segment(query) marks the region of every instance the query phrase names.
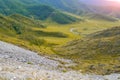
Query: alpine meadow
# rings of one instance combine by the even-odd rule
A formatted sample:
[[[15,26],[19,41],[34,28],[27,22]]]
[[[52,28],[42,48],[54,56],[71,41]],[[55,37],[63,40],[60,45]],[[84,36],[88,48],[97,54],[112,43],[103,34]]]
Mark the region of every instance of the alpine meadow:
[[[120,0],[0,0],[0,80],[120,80]]]

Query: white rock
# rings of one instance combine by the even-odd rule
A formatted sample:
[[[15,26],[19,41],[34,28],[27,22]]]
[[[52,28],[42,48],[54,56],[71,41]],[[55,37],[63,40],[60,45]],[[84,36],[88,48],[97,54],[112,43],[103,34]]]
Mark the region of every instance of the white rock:
[[[2,71],[2,67],[0,67],[0,71]]]
[[[22,67],[23,66],[18,66],[18,69],[21,69]]]
[[[15,75],[13,78],[16,79]]]

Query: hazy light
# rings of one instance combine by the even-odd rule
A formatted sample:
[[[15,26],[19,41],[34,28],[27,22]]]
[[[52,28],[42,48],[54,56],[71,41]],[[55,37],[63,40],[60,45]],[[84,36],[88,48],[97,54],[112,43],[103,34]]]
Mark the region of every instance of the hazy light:
[[[120,2],[120,0],[106,0],[108,1],[119,2]]]

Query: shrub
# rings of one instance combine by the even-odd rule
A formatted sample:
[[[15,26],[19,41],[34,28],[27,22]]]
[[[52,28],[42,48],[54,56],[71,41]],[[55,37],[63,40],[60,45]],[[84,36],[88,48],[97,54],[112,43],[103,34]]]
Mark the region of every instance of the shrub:
[[[22,30],[20,25],[14,24],[12,26],[16,33],[18,34],[22,34]]]
[[[32,44],[40,46],[41,45],[45,43],[46,41],[43,39],[36,38],[35,36],[31,35],[23,35],[25,36],[20,36],[20,40],[21,39],[25,40],[31,43]]]
[[[59,37],[64,38],[68,37],[68,35],[60,32],[48,32],[37,30],[35,31],[33,31],[37,34],[35,35],[42,36],[55,37]]]
[[[54,21],[60,24],[66,24],[77,21],[78,19],[71,16],[69,16],[60,12],[55,12],[57,13],[54,13],[52,17],[51,17],[53,21]]]

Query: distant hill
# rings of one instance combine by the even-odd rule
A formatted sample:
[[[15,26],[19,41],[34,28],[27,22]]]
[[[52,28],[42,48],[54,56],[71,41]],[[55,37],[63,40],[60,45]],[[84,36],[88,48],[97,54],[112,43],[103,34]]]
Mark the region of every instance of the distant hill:
[[[120,66],[117,62],[119,62],[120,52],[120,27],[113,27],[113,28],[105,30],[88,35],[87,37],[81,40],[75,40],[71,42],[70,42],[66,45],[61,47],[55,48],[55,50],[57,54],[62,56],[63,57],[71,59],[80,64],[74,69],[79,69],[84,68],[83,71],[90,72],[88,71],[95,73],[102,74],[100,73],[104,74],[108,74],[114,72],[119,72],[120,69],[115,66]],[[98,65],[102,65],[101,64],[105,66],[100,66]],[[117,60],[116,61],[116,62],[113,61]],[[106,66],[109,65],[108,67]],[[109,69],[108,71],[106,70]],[[110,65],[111,64],[113,65]]]
[[[76,22],[78,19],[72,16],[70,16],[66,14],[62,13],[62,12],[57,10],[51,6],[47,4],[44,4],[44,0],[43,2],[38,0],[39,1],[35,0],[30,0],[32,1],[26,0],[27,1],[21,0],[16,0],[18,1],[14,0],[0,0],[0,13],[5,14],[3,15],[17,14],[15,13],[30,17],[35,17],[36,19],[45,20],[49,18],[53,18],[50,20],[54,20],[53,21],[61,24],[65,24],[73,22]]]
[[[56,10],[53,8],[49,6],[43,5],[32,5],[34,6],[30,6],[29,5],[28,10],[31,16],[33,15],[36,19],[45,20],[49,18],[53,21],[54,21],[61,24],[65,24],[74,22],[79,21],[79,19],[75,17],[71,16],[61,12],[61,11]]]
[[[88,37],[93,38],[105,38],[109,37],[107,38],[111,37],[120,36],[120,27],[114,27],[109,29],[108,29],[94,33],[95,34],[89,34]]]
[[[120,18],[120,14],[119,12],[120,8],[119,3],[113,1],[99,0],[58,0],[60,1],[56,0],[50,0],[52,1],[48,0],[38,0],[40,3],[49,5],[54,7],[55,8],[65,11],[80,15],[81,16],[85,15],[86,17],[86,15],[91,13],[96,14],[101,14],[106,16],[106,15],[110,17],[110,16],[118,18]]]
[[[85,15],[89,18],[88,19],[92,20],[90,19],[96,20],[109,21],[111,22],[118,21],[118,19],[113,17],[101,14],[97,14],[96,12],[96,14],[92,13],[92,14]]]
[[[80,2],[78,1],[80,0],[16,0],[18,1],[14,0],[3,0],[5,1],[1,0],[0,1],[0,5],[1,11],[2,9],[4,13],[5,11],[7,15],[8,13],[6,12],[10,10],[11,9],[12,9],[10,13],[9,11],[10,14],[13,10],[13,8],[15,12],[21,12],[22,10],[23,14],[25,12],[26,14],[26,10],[25,7],[32,5],[40,5],[41,4],[51,6],[57,9],[60,9],[65,11],[74,12],[83,11],[85,8],[88,9],[85,5]]]
[[[39,2],[37,3],[45,4],[49,5],[57,9],[58,9],[69,12],[80,15],[80,16],[90,14],[88,13],[92,13],[96,14],[95,13],[104,15],[108,15],[109,17],[112,16],[118,18],[120,18],[120,14],[119,12],[120,8],[119,3],[111,1],[101,0],[36,0]]]
[[[95,15],[95,18],[104,19],[108,20],[113,21],[112,17],[120,18],[120,16],[119,11],[120,7],[115,7],[115,10],[114,7],[108,6],[104,7],[106,6],[97,6],[89,5],[79,0],[16,0],[18,1],[14,0],[0,0],[0,13],[7,15],[14,14],[18,13],[23,15],[25,16],[34,17],[41,20],[45,20],[49,18],[54,18],[50,20],[54,20],[53,21],[61,24],[68,24],[66,23],[76,22],[78,19],[72,16],[65,14],[64,13],[64,12],[68,12],[74,14],[80,15],[81,16],[85,16],[89,14],[98,14],[100,15]],[[62,16],[62,18],[58,16],[58,15]],[[58,19],[59,17],[59,21]],[[64,20],[64,23],[63,22]]]
[[[120,14],[119,9],[120,11],[120,6],[114,5],[116,6],[112,6],[106,5],[108,6],[91,6],[91,7],[95,12],[100,14],[109,16],[117,18],[120,18]]]
[[[119,13],[120,7],[119,2],[115,1],[110,0],[112,1],[107,0],[109,1],[105,0],[80,0],[81,2],[89,6],[89,7],[93,12],[98,13],[104,15],[112,16],[113,17],[120,18],[120,11]]]
[[[59,9],[65,11],[71,12],[77,14],[81,14],[81,15],[85,13],[86,12],[90,11],[89,7],[78,0],[38,0],[38,2],[42,4],[46,4],[51,6],[57,9]]]

